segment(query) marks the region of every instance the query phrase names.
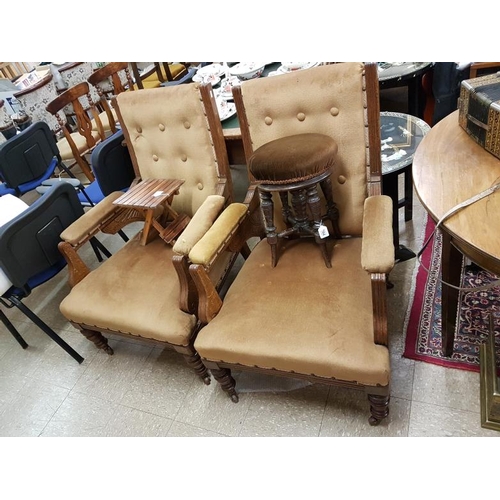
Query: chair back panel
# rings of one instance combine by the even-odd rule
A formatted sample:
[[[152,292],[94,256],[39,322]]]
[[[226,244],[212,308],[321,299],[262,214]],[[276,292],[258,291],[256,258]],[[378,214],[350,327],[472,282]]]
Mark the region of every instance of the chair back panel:
[[[153,178],[164,179],[173,178],[185,180],[178,195],[174,197],[173,208],[177,211],[192,216],[208,196],[216,193],[218,178],[218,167],[209,129],[205,107],[202,100],[198,84],[188,84],[178,86],[121,93],[116,98],[116,108],[131,154],[136,174],[144,180]]]
[[[367,183],[368,137],[365,133],[366,115],[366,99],[363,63],[341,63],[308,69],[278,76],[242,82],[241,90],[248,127],[245,131],[245,121],[240,119],[242,126],[242,134],[248,134],[252,150],[245,147],[247,159],[254,150],[266,143],[285,136],[304,133],[321,133],[332,137],[338,143],[338,156],[332,175],[334,198],[340,210],[340,229],[343,234],[359,235],[362,231],[362,218],[364,201],[368,194]],[[239,115],[243,111],[238,109]]]
[[[84,213],[75,190],[72,186],[66,183],[58,183],[37,200],[26,210],[0,228],[0,263],[5,273],[14,286],[22,289],[30,278],[48,269],[61,261],[62,257],[58,249],[58,244],[61,240],[60,233]]]
[[[93,171],[102,193],[106,196],[115,191],[123,190],[130,187],[134,179],[135,174],[130,155],[127,147],[124,143],[124,132],[120,130],[98,145],[92,152],[91,162]]]
[[[19,134],[14,137],[0,147],[0,175],[10,187],[16,188],[20,185],[35,180],[45,174],[54,157],[59,157],[59,152],[55,140],[51,131],[45,122],[38,122],[33,124]]]

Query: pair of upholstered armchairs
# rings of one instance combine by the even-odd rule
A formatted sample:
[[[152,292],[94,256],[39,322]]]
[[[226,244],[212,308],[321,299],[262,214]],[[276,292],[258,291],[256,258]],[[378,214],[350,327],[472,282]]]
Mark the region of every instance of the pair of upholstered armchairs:
[[[175,178],[185,181],[171,201],[173,210],[190,216],[190,222],[171,245],[158,236],[144,246],[136,236],[96,269],[90,272],[78,255],[78,248],[99,230],[113,233],[132,220],[143,220],[143,212],[113,204],[122,193],[111,194],[62,233],[60,249],[69,263],[71,291],[59,306],[64,316],[99,347],[112,354],[113,350],[104,335],[108,332],[160,342],[178,351],[207,384],[211,373],[235,402],[239,400],[230,370],[252,370],[328,384],[338,384],[366,391],[370,404],[370,424],[377,424],[388,415],[390,373],[386,305],[386,276],[394,264],[390,199],[381,195],[381,171],[377,66],[360,63],[339,63],[274,77],[245,82],[234,92],[247,161],[262,145],[286,136],[313,133],[332,137],[339,147],[330,179],[339,214],[340,238],[326,240],[332,267],[326,267],[313,240],[306,238],[281,238],[279,263],[273,268],[259,204],[258,183],[250,174],[250,186],[244,203],[234,203],[224,138],[211,86],[194,84],[119,94],[114,103],[129,148],[137,180]],[[246,258],[224,297],[220,293],[221,285],[239,252]],[[261,238],[251,252],[246,242],[255,235]],[[285,228],[275,201],[276,224]],[[168,214],[159,209],[155,216],[168,220]]]

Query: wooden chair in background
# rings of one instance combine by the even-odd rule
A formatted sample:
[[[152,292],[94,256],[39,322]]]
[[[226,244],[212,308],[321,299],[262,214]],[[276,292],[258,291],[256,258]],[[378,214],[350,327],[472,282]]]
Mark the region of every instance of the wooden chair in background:
[[[63,160],[73,158],[80,167],[82,171],[91,182],[95,179],[85,155],[91,153],[96,145],[105,139],[105,132],[99,116],[99,112],[89,95],[89,83],[82,82],[65,91],[50,102],[45,108],[56,118],[58,125],[56,133],[64,135],[57,143]],[[75,113],[76,123],[76,131],[71,132],[67,122],[67,118],[63,110],[68,104],[72,105]]]
[[[187,72],[186,66],[182,63],[177,63],[157,62],[153,63],[153,68],[150,69],[141,73],[139,70],[136,62],[131,62],[130,64],[134,76],[136,89],[157,88],[161,86],[162,83],[169,81],[174,81],[183,77]]]

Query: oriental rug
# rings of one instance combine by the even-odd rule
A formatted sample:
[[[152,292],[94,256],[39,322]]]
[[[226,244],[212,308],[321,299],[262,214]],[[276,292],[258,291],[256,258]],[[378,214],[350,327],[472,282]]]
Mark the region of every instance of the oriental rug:
[[[440,263],[442,239],[441,233],[437,231],[432,242],[426,247],[416,268],[416,273],[413,277],[413,296],[410,300],[405,320],[406,339],[404,357],[452,368],[479,372],[479,354],[480,346],[489,334],[489,316],[493,313],[495,332],[500,331],[500,287],[496,286],[487,290],[461,292],[457,314],[457,324],[453,355],[449,358],[442,356],[441,351],[441,295],[442,285],[440,281]],[[476,287],[491,283],[498,277],[474,265],[463,265],[461,281],[461,287]],[[436,224],[429,218],[426,227],[424,241],[431,235]],[[497,359],[500,359],[500,339],[497,334],[496,339]]]

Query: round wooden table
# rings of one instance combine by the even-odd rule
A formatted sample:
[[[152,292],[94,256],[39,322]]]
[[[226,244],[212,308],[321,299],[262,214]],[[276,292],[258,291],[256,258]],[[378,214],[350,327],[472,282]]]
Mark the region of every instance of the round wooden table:
[[[500,160],[478,145],[458,124],[458,110],[437,123],[422,141],[416,152],[413,162],[413,177],[416,194],[434,221],[438,221],[446,212],[460,203],[489,188],[500,181]],[[495,193],[465,208],[445,221],[441,226],[443,241],[441,260],[442,264],[442,280],[459,287],[463,254],[481,267],[495,274],[500,274],[500,232],[497,225],[500,221],[500,191]],[[447,356],[452,355],[459,291],[443,284],[442,295],[442,323],[443,353]]]

